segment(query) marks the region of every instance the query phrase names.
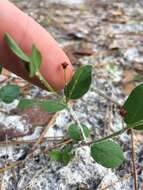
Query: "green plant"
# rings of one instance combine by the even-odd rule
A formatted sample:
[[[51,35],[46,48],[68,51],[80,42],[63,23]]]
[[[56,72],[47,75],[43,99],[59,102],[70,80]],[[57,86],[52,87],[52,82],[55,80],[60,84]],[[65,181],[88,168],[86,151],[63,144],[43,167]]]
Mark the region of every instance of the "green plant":
[[[5,34],[4,38],[11,51],[22,60],[21,64],[24,64],[25,68],[29,73],[29,76],[32,77],[37,76],[47,89],[57,96],[57,100],[53,101],[53,100],[26,99],[21,99],[19,88],[14,85],[9,85],[0,89],[0,99],[6,103],[10,103],[16,98],[20,97],[18,108],[25,109],[31,107],[39,107],[45,111],[53,113],[57,112],[61,110],[66,109],[70,112],[72,116],[74,121],[67,129],[67,133],[71,141],[72,145],[80,146],[84,146],[86,145],[90,146],[91,154],[92,158],[97,162],[105,167],[110,168],[115,168],[122,164],[124,159],[123,152],[121,148],[117,143],[113,141],[114,138],[129,129],[138,130],[143,130],[143,84],[136,87],[131,93],[125,102],[123,106],[121,106],[117,103],[120,113],[126,125],[126,127],[110,135],[100,139],[94,139],[91,141],[89,141],[90,134],[90,130],[85,125],[81,123],[72,109],[69,103],[70,100],[76,100],[80,98],[89,90],[91,82],[92,76],[92,66],[88,65],[83,66],[77,69],[69,83],[66,82],[66,70],[69,64],[65,63],[61,63],[61,66],[64,70],[65,78],[65,82],[64,95],[62,96],[57,93],[54,89],[44,78],[40,72],[40,68],[42,60],[42,57],[40,52],[34,44],[32,47],[31,56],[27,56],[23,51],[9,35]],[[49,151],[49,155],[53,160],[62,162],[66,165],[73,158],[74,154],[74,146],[65,146],[58,150],[57,150],[56,146],[54,150]],[[104,95],[101,91],[100,96]],[[103,96],[106,98],[106,95]]]

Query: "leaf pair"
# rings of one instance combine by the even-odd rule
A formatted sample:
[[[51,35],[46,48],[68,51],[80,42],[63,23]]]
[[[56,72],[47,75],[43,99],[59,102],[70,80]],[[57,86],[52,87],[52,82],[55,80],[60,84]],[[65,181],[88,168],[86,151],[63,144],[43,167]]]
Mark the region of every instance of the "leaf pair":
[[[40,52],[35,46],[34,44],[32,47],[32,54],[31,56],[27,56],[24,52],[14,40],[8,33],[5,33],[4,38],[5,41],[13,53],[23,61],[29,64],[27,65],[26,66],[26,70],[28,65],[28,69],[30,76],[30,77],[34,77],[36,73],[39,69],[41,65],[42,59],[41,53]]]
[[[97,142],[92,144],[91,147],[91,155],[95,161],[105,167],[110,168],[115,168],[121,165],[124,159],[123,152],[119,145],[110,140],[106,141],[102,141],[97,143]],[[68,129],[68,133],[69,137],[75,141],[79,141],[82,140],[82,134],[80,129],[78,125],[76,124],[71,124]],[[89,137],[90,133],[90,131],[86,126],[82,124],[82,126],[81,124],[85,137]]]
[[[72,158],[73,158],[74,154],[72,150],[72,146],[70,145],[66,145],[63,150],[59,151],[61,150],[54,150],[49,152],[49,156],[50,156],[52,160],[63,163],[65,165],[67,165]]]
[[[89,89],[91,82],[91,73],[92,67],[89,65],[85,65],[87,66],[82,66],[81,68],[77,70],[73,76],[71,81],[66,86],[64,90],[66,96],[68,100],[71,99],[77,99],[84,95]],[[24,65],[29,72],[30,76],[30,77],[34,77],[38,71],[41,65],[42,59],[41,53],[40,52],[35,46],[34,44],[32,47],[32,52],[31,56],[27,56],[24,52],[14,40],[8,33],[5,33],[4,38],[5,41],[13,53],[23,61],[24,61]],[[26,66],[25,64],[26,62]]]

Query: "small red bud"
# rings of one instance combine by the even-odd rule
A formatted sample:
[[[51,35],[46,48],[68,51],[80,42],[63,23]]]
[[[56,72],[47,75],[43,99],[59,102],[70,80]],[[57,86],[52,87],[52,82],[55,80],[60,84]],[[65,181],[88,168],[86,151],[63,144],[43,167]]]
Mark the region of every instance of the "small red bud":
[[[125,117],[126,113],[127,114],[126,110],[122,107],[119,112],[119,114],[123,117]]]
[[[60,65],[62,65],[63,69],[66,69],[68,65],[68,63],[66,62],[64,62]]]

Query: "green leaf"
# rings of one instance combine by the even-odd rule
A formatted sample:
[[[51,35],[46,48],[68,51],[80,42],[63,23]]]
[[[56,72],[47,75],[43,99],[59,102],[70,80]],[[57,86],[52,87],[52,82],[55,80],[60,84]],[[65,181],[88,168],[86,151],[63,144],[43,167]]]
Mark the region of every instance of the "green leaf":
[[[54,113],[62,110],[66,108],[67,108],[67,104],[63,103],[64,102],[54,101],[42,101],[37,104],[41,107],[40,108],[47,112]]]
[[[70,138],[76,141],[80,141],[82,138],[82,134],[80,129],[78,125],[76,124],[71,124],[68,129],[68,134]],[[88,137],[90,133],[89,129],[84,125],[83,124],[81,125],[84,133],[85,137]]]
[[[65,150],[60,151],[56,150],[51,151],[49,152],[49,156],[50,156],[52,160],[63,163],[65,165],[67,165],[72,158],[73,158],[74,154],[70,153],[72,152],[63,151]]]
[[[41,65],[42,59],[41,53],[40,52],[35,46],[34,44],[32,47],[32,55],[30,59],[29,69],[30,73],[30,77],[34,77],[36,73],[39,69]]]
[[[36,100],[26,99],[21,99],[18,105],[19,108],[23,110],[26,109],[27,109],[34,106],[34,105],[38,103],[34,101]]]
[[[92,67],[89,65],[85,65],[87,66],[83,66],[76,71],[71,80],[67,85],[64,90],[65,96],[69,99],[77,99],[84,95],[89,89],[90,87],[91,81],[91,77]]]
[[[73,145],[72,144],[68,144],[64,146],[63,151],[64,152],[71,152],[73,148]]]
[[[143,81],[143,75],[141,74],[135,74],[133,79],[136,81],[140,82]]]
[[[66,165],[67,165],[72,158],[74,157],[73,146],[74,145],[68,144],[63,148],[62,152],[63,152],[62,158],[63,157],[62,159],[65,166]]]
[[[21,100],[20,101],[18,107],[21,109],[26,109],[32,107],[39,107],[43,110],[50,113],[54,113],[62,110],[66,108],[67,106],[68,105],[62,102],[52,101],[45,100],[41,100],[35,99],[37,100],[29,99],[23,99]]]
[[[52,150],[54,151],[50,151],[48,154],[51,158],[51,159],[55,161],[62,162],[63,160],[62,152],[57,150]]]
[[[128,128],[132,128],[136,130],[143,130],[143,120],[141,120],[141,121],[133,123],[134,124],[128,124]]]
[[[136,130],[140,130],[138,131],[143,130],[143,125],[141,125],[133,128]]]
[[[112,141],[103,141],[101,142],[92,144],[91,147],[91,155],[96,162],[107,168],[115,168],[121,165],[124,159],[123,152],[120,146]]]
[[[7,33],[4,34],[4,39],[7,44],[13,53],[19,57],[21,59],[26,62],[29,62],[29,58],[18,45],[11,36]]]
[[[31,57],[27,56],[19,46],[9,34],[5,33],[4,38],[5,41],[13,53],[18,56],[21,60],[20,64],[21,63],[24,64],[24,65],[26,69],[30,73],[30,77],[34,77],[36,73],[39,69],[41,65],[42,59],[41,53],[40,52],[35,46],[34,44],[32,47],[32,53]],[[27,62],[30,64],[25,64],[25,62]],[[25,61],[24,63],[21,61]]]
[[[123,107],[126,112],[124,119],[125,122],[130,128],[134,128],[135,124],[137,128],[140,126],[142,126],[142,123],[140,123],[143,119],[143,84],[142,84],[138,86],[131,92],[131,93],[125,102],[123,106]]]
[[[16,85],[7,85],[3,87],[0,89],[0,98],[3,102],[7,103],[11,103],[12,102],[17,98],[18,98],[18,97],[20,94],[20,88]]]
[[[64,165],[67,165],[73,157],[74,155],[72,153],[68,152],[63,152],[62,157],[62,163],[63,161]]]

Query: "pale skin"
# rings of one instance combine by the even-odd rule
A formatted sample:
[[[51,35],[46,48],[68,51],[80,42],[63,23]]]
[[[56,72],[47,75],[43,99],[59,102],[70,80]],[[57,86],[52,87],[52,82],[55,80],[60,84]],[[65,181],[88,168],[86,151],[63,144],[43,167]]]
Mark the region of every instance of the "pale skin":
[[[0,65],[1,65],[12,72],[18,75],[32,83],[42,87],[41,82],[36,78],[29,78],[28,74],[24,67],[20,62],[19,58],[16,57],[10,50],[4,40],[4,33],[8,33],[20,46],[27,55],[31,55],[31,50],[33,43],[39,49],[42,55],[42,63],[40,71],[43,76],[50,84],[54,89],[59,90],[63,89],[65,84],[64,75],[64,71],[62,65],[65,61],[68,65],[66,69],[66,80],[69,81],[73,73],[73,68],[68,58],[58,44],[48,32],[30,17],[23,12],[14,5],[7,0],[2,0],[0,3]]]

